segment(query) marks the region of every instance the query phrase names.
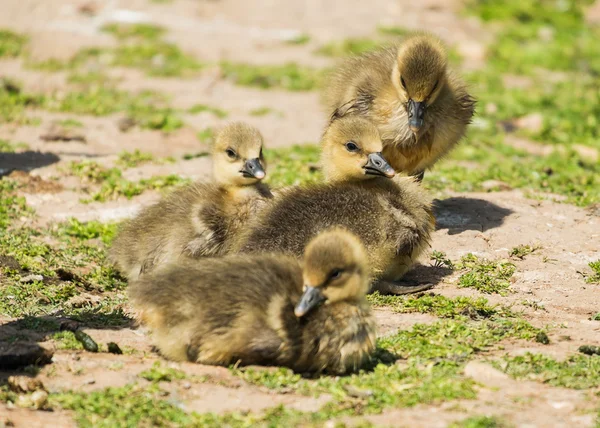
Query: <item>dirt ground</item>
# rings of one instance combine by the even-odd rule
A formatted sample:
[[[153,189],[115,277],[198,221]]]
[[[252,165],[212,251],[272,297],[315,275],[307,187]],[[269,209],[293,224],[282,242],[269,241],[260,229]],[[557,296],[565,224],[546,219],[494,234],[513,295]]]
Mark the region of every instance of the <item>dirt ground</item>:
[[[465,67],[475,69],[482,60],[484,45],[489,37],[476,20],[460,15],[458,1],[435,0],[305,1],[176,0],[164,4],[141,0],[1,0],[0,27],[28,34],[34,59],[67,58],[85,46],[109,46],[114,40],[98,30],[106,23],[125,18],[154,23],[169,29],[166,38],[206,62],[227,59],[257,64],[280,63],[284,60],[317,67],[331,65],[331,60],[311,54],[320,44],[349,37],[370,36],[378,25],[399,25],[409,28],[432,30],[458,49],[465,58]],[[173,107],[188,108],[199,102],[224,109],[230,116],[224,120],[207,113],[185,117],[186,127],[172,133],[134,129],[126,133],[118,131],[118,114],[106,117],[78,116],[85,141],[49,142],[39,138],[58,120],[76,116],[61,113],[35,112],[42,120],[41,126],[0,125],[0,138],[26,142],[32,151],[29,155],[0,154],[0,168],[15,167],[27,170],[34,176],[22,192],[38,215],[38,222],[50,222],[75,217],[81,220],[115,220],[131,216],[139,207],[155,201],[159,193],[147,192],[130,200],[80,204],[81,193],[66,179],[52,181],[71,160],[90,159],[112,166],[121,151],[138,149],[163,157],[204,150],[195,135],[200,130],[232,120],[245,120],[261,129],[270,148],[317,141],[325,121],[315,92],[265,91],[237,86],[223,79],[210,66],[195,79],[150,78],[137,71],[116,68],[113,72],[121,78],[118,87],[126,90],[153,89],[170,95]],[[517,190],[492,193],[460,193],[435,203],[438,226],[431,246],[455,261],[469,252],[491,259],[506,257],[514,246],[540,244],[540,248],[523,260],[517,260],[512,293],[505,297],[490,296],[491,303],[509,304],[524,311],[526,319],[536,326],[552,325],[550,345],[514,343],[505,345],[505,352],[516,356],[532,350],[561,359],[576,352],[579,345],[599,342],[600,323],[589,320],[600,308],[598,285],[586,284],[580,272],[586,271],[589,262],[600,259],[600,217],[597,211],[527,198]],[[481,383],[478,399],[402,409],[391,409],[365,418],[377,425],[440,427],[474,414],[497,415],[521,427],[594,427],[598,399],[589,392],[559,388],[532,381],[516,381],[477,360],[467,364],[466,374]],[[151,351],[151,343],[144,330],[134,326],[120,329],[85,330],[99,342],[114,342],[146,352],[141,355],[93,354],[57,349],[53,364],[44,367],[38,376],[50,392],[71,389],[87,391],[128,384],[160,358]],[[187,364],[172,364],[189,374],[210,376],[211,382],[190,386],[180,382],[167,386],[188,411],[206,412],[257,411],[281,404],[304,411],[316,411],[329,399],[325,396],[314,398],[293,393],[279,394],[245,383],[225,369]],[[18,78],[26,89],[47,94],[69,87],[65,73],[46,73],[25,68],[21,60],[0,60],[0,74]],[[16,427],[75,426],[72,414],[67,411],[46,412],[23,409],[0,403],[0,426],[9,419]],[[148,164],[127,170],[127,178],[139,179],[173,172],[194,180],[209,177],[209,159],[203,158],[161,165]],[[382,335],[419,323],[433,322],[436,318],[430,315],[398,314],[386,309],[376,309]],[[435,292],[449,297],[480,295],[474,290],[456,288],[458,273],[434,277]],[[288,45],[283,41],[305,32],[312,37],[306,45]],[[257,117],[248,112],[265,105],[282,114]],[[3,336],[11,333],[11,319],[2,319]],[[84,4],[94,8],[92,16],[79,12]],[[126,370],[113,370],[114,364],[124,364]],[[430,264],[424,258],[421,271]]]

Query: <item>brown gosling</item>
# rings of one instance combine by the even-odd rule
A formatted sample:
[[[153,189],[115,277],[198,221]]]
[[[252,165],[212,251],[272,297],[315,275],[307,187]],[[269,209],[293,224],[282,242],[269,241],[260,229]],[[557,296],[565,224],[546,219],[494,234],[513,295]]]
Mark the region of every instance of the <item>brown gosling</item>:
[[[440,40],[433,35],[421,34],[409,38],[402,43],[346,60],[332,75],[323,94],[323,100],[330,113],[340,108],[370,119],[377,125],[384,144],[383,155],[396,170],[422,179],[425,171],[453,148],[463,137],[474,113],[475,101],[460,78],[448,70],[446,50]]]
[[[162,355],[173,360],[215,365],[252,364],[286,366],[298,372],[309,372],[341,374],[358,370],[369,358],[375,348],[375,325],[366,296],[369,286],[367,257],[360,240],[350,233],[340,229],[333,229],[319,235],[308,244],[303,262],[289,256],[273,254],[231,255],[220,258],[177,262],[160,268],[134,282],[129,289],[130,301],[140,315],[140,320],[151,329],[154,343]]]
[[[263,139],[259,131],[245,123],[232,123],[225,127],[217,136],[212,152],[213,172],[215,183],[195,183],[176,190],[157,203],[145,209],[137,216],[123,225],[109,252],[110,258],[130,280],[150,271],[157,265],[183,257],[195,258],[221,255],[227,252],[233,239],[247,221],[266,204],[271,197],[270,189],[260,181],[265,177],[265,161],[262,153]]]
[[[375,125],[367,119],[354,115],[333,119],[322,138],[322,167],[328,182],[307,187],[298,187],[282,191],[277,199],[251,221],[233,249],[243,253],[262,252],[283,252],[300,258],[309,240],[330,227],[340,226],[356,234],[366,248],[369,257],[370,275],[376,282],[372,289],[385,293],[404,294],[417,292],[430,288],[431,284],[406,286],[397,282],[409,269],[429,243],[434,224],[430,197],[412,177],[399,177],[392,179],[394,171],[381,154],[382,143]]]

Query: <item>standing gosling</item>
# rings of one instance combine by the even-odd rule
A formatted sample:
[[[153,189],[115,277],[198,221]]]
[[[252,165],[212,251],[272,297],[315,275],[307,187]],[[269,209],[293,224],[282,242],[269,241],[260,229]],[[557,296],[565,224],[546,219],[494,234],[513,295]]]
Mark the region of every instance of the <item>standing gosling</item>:
[[[397,171],[417,176],[421,181],[426,170],[454,147],[464,135],[474,113],[475,102],[462,80],[447,69],[447,54],[440,40],[431,35],[418,35],[409,38],[403,43],[348,59],[332,76],[322,98],[330,113],[341,108],[368,118],[377,125],[384,144],[383,155]]]
[[[224,128],[217,137],[212,152],[213,172],[215,183],[195,183],[176,190],[156,204],[145,209],[133,219],[125,223],[113,244],[109,254],[111,259],[124,274],[131,280],[153,269],[156,265],[169,262],[183,256],[193,258],[222,255],[228,251],[231,241],[249,219],[262,208],[271,196],[270,189],[260,181],[265,177],[265,163],[262,152],[263,139],[258,130],[244,123],[232,123]]]
[[[234,250],[245,253],[260,252],[283,252],[300,258],[309,240],[330,227],[341,226],[357,235],[367,250],[371,275],[377,282],[373,288],[383,293],[406,294],[430,288],[431,284],[408,286],[394,283],[405,274],[428,244],[434,223],[430,197],[411,177],[399,177],[393,180],[394,171],[381,154],[382,144],[376,127],[368,120],[356,115],[349,115],[333,120],[323,135],[321,164],[328,182],[307,187],[298,187],[282,191],[278,198],[250,222],[244,233],[240,234]]]
[[[142,277],[129,288],[129,297],[142,322],[152,329],[154,343],[165,357],[179,361],[188,360],[202,364],[225,365],[236,363],[286,366],[298,372],[322,372],[340,374],[359,369],[375,349],[375,325],[366,296],[369,285],[366,253],[359,240],[347,231],[336,229],[319,234],[307,247],[303,264],[295,258],[277,254],[231,255],[220,258],[170,264]]]

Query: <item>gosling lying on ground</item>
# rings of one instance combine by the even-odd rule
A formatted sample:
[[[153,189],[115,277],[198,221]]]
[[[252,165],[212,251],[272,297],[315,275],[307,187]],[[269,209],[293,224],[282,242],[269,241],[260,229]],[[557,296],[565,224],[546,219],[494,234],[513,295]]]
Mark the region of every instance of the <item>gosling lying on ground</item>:
[[[188,360],[204,364],[225,365],[237,363],[287,366],[298,372],[320,372],[340,374],[359,369],[375,350],[375,326],[366,297],[369,286],[367,256],[360,240],[350,233],[339,228],[321,233],[308,244],[303,262],[288,256],[273,254],[249,255],[232,255],[221,258],[184,261],[164,266],[134,282],[129,289],[130,302],[140,313],[140,320],[152,329],[154,343],[165,357],[179,361]]]
[[[182,256],[192,258],[221,255],[227,252],[233,239],[247,221],[266,204],[272,196],[267,186],[261,183],[266,174],[262,152],[263,138],[257,129],[242,123],[232,123],[224,128],[219,134],[212,150],[213,172],[215,183],[195,183],[176,190],[156,204],[145,209],[133,219],[125,223],[114,242],[109,253],[110,258],[130,280],[150,271],[157,265],[175,260]]]
[[[429,243],[434,224],[430,197],[413,178],[407,177],[391,179],[395,172],[381,155],[382,143],[375,125],[360,116],[352,115],[334,119],[322,137],[322,166],[328,183],[288,189],[281,192],[277,199],[251,221],[234,246],[234,250],[244,253],[267,252],[283,252],[300,258],[309,240],[322,231],[335,226],[341,226],[357,235],[367,250],[371,277],[375,280],[374,289],[384,293],[404,294],[421,291],[430,288],[431,284],[408,286],[394,283],[404,275]]]

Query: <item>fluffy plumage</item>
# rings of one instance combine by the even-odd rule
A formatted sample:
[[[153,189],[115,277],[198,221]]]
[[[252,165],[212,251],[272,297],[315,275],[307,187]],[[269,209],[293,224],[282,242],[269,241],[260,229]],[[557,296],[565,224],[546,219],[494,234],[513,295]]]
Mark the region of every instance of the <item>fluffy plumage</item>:
[[[351,58],[342,63],[331,76],[323,94],[323,100],[329,113],[343,110],[345,114],[357,114],[367,118],[377,125],[384,144],[383,154],[395,170],[412,175],[418,175],[430,167],[453,148],[464,135],[474,113],[475,100],[468,92],[466,86],[461,79],[447,68],[447,55],[444,47],[437,37],[421,34],[409,38],[402,43]]]
[[[233,123],[224,128],[217,138],[212,152],[215,183],[195,183],[174,191],[157,203],[145,209],[134,218],[124,223],[109,252],[110,258],[130,280],[136,279],[139,275],[151,271],[155,266],[175,260],[182,256],[192,258],[221,255],[227,253],[233,239],[251,217],[263,208],[271,197],[269,188],[260,182],[265,175],[262,151],[262,137],[257,130],[243,123]]]
[[[141,321],[152,329],[154,342],[163,355],[174,360],[188,360],[206,364],[225,365],[236,363],[287,366],[299,372],[327,372],[339,374],[357,370],[369,357],[375,349],[375,324],[365,297],[369,282],[364,251],[358,239],[343,230],[333,230],[320,235],[310,244],[303,264],[295,258],[282,255],[232,255],[214,259],[204,259],[193,262],[183,261],[164,266],[134,282],[129,289],[130,299],[135,309],[139,311]],[[316,290],[325,302],[319,307],[315,304],[304,314],[296,317],[294,310],[307,295],[307,289]],[[322,253],[331,256],[324,260]],[[319,283],[309,283],[316,278]]]

